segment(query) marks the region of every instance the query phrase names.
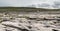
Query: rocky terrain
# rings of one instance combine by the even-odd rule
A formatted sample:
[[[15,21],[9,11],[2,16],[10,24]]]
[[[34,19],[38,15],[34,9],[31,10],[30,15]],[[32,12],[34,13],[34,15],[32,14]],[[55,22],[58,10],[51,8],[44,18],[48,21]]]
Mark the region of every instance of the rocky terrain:
[[[29,13],[25,12],[18,12],[20,13],[16,12],[8,12],[10,13],[3,12],[5,13],[0,13],[0,31],[60,31],[60,14],[52,14],[44,13],[46,14],[42,13],[38,13],[34,12]]]

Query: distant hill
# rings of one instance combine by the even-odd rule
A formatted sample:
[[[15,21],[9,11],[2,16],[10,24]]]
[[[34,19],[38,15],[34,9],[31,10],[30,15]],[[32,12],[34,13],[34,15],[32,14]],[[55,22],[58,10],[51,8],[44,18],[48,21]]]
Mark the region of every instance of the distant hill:
[[[41,11],[39,12],[45,11],[43,12],[49,11],[50,12],[55,11],[56,12],[60,12],[60,9],[48,9],[40,8],[28,7],[0,7],[0,12],[12,11],[11,12],[13,11],[14,13],[14,11],[19,12],[36,12]]]

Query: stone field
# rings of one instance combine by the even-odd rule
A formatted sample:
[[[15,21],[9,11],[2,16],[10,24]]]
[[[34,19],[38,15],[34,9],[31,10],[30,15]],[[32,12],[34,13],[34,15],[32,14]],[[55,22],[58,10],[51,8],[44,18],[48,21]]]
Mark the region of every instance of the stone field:
[[[60,14],[54,14],[50,13],[52,14],[44,13],[46,14],[42,13],[30,12],[31,13],[23,12],[18,12],[20,13],[16,12],[8,12],[10,13],[3,12],[5,13],[0,13],[0,31],[60,31]]]

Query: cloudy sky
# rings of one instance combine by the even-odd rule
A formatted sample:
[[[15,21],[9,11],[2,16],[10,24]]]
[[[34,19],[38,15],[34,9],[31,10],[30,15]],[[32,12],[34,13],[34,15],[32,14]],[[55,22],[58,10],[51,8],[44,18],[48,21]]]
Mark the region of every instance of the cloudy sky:
[[[24,6],[28,6],[28,7],[33,5],[33,6],[37,7],[41,7],[52,8],[60,8],[60,0],[0,0],[0,5],[1,7],[5,6],[9,6],[18,7]]]

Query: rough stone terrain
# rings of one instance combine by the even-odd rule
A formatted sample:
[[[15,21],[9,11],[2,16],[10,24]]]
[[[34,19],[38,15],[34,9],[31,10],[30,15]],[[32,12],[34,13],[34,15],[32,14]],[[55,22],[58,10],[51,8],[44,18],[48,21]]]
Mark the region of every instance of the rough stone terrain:
[[[60,15],[58,14],[41,14],[37,13],[39,14],[35,13],[0,13],[0,31],[60,31]]]

